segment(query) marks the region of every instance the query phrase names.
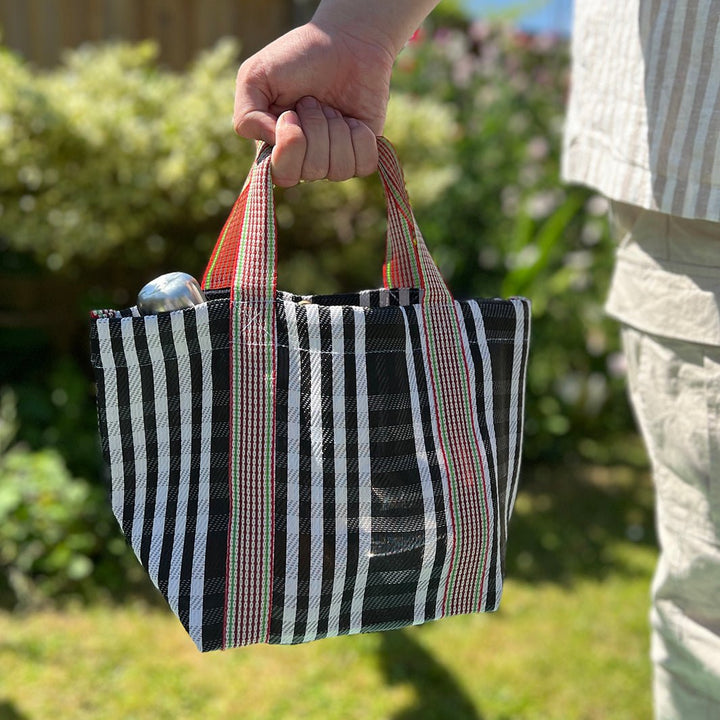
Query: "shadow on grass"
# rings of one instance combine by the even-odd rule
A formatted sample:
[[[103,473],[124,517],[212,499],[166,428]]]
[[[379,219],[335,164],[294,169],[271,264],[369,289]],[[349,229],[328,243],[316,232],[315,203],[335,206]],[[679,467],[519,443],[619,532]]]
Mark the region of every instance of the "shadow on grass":
[[[575,579],[591,577],[600,580],[610,574],[637,574],[636,554],[623,551],[633,547],[656,548],[652,486],[647,472],[630,467],[608,468],[599,466],[585,467],[561,466],[547,467],[537,466],[525,469],[511,526],[507,557],[508,577],[529,582],[550,582],[569,584]],[[380,632],[379,659],[388,684],[408,684],[415,690],[415,703],[392,716],[391,720],[482,720],[482,716],[455,677],[406,631]]]
[[[542,466],[525,468],[522,473],[520,491],[510,525],[506,567],[508,577],[530,582],[547,582],[570,583],[574,578],[585,577],[602,579],[609,574],[632,574],[638,571],[629,554],[616,552],[620,544],[656,547],[652,484],[647,472],[628,467]]]
[[[0,720],[27,720],[27,716],[18,710],[14,703],[12,701],[0,700]]]
[[[400,630],[380,633],[381,641],[379,652],[381,667],[389,685],[398,684],[409,684],[414,687],[416,695],[415,703],[393,715],[392,720],[482,720],[482,716],[478,713],[470,699],[452,674],[405,631]]]

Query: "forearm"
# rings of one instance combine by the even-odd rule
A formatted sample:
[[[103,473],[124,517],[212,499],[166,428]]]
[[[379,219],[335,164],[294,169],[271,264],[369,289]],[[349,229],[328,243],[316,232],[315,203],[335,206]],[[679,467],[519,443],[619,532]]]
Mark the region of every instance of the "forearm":
[[[324,29],[337,30],[355,36],[364,41],[380,45],[395,58],[407,41],[440,0],[322,0],[313,18],[313,22]]]

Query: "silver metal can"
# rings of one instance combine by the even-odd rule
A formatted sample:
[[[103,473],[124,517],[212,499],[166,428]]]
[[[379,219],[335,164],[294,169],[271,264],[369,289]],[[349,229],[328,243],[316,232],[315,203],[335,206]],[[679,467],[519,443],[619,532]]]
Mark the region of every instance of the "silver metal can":
[[[156,314],[191,307],[206,302],[206,298],[195,278],[185,272],[171,272],[156,278],[145,285],[138,294],[137,303],[138,310],[141,315]]]

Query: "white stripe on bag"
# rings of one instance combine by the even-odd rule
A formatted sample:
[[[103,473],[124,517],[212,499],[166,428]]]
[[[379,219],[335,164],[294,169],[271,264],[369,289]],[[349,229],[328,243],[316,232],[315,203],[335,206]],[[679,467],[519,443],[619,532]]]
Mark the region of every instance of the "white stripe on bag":
[[[304,638],[306,642],[317,638],[322,585],[324,548],[323,515],[323,459],[322,376],[319,307],[310,303],[306,308],[310,370],[310,425],[309,429],[311,454],[310,463],[311,485],[310,510],[310,566],[307,619]]]
[[[109,319],[98,319],[96,324],[101,362],[103,370],[106,418],[111,480],[111,502],[114,513],[122,529],[123,526],[124,508],[124,473],[122,439],[120,432],[120,423],[118,407],[117,376],[116,365],[112,350]]]
[[[516,320],[512,371],[511,378],[511,392],[509,414],[509,440],[510,444],[509,453],[506,512],[507,522],[509,522],[517,493],[518,483],[519,465],[515,466],[515,458],[518,450],[522,445],[522,429],[520,401],[520,393],[523,367],[526,362],[529,345],[524,342],[525,334],[525,304],[517,298],[511,299],[516,311]]]
[[[357,309],[354,311],[355,327],[355,348],[356,370],[358,468],[358,485],[359,493],[358,514],[359,544],[357,573],[352,601],[349,632],[352,634],[361,632],[363,627],[362,621],[365,590],[368,576],[371,551],[372,529],[372,495],[367,375],[365,359],[365,315],[363,310]]]
[[[404,308],[402,314],[405,328],[406,344],[405,351],[407,367],[414,438],[424,507],[424,544],[422,564],[416,589],[414,615],[414,624],[420,624],[426,621],[425,605],[427,601],[428,587],[436,555],[437,541],[437,522],[433,487],[424,435],[417,379],[415,371],[415,362],[406,310]]]
[[[285,303],[288,335],[288,376],[287,465],[287,524],[285,586],[285,597],[283,611],[282,637],[281,642],[287,644],[293,642],[296,615],[298,584],[299,511],[299,460],[300,414],[301,401],[300,394],[300,371],[299,342],[295,304],[290,302]]]
[[[344,331],[343,312],[341,307],[330,307],[332,335],[333,410],[334,445],[335,456],[335,570],[328,622],[328,636],[338,635],[342,599],[345,581],[348,556],[347,537],[348,529],[347,506],[348,499],[347,486],[347,452],[345,418],[346,400],[345,396],[344,349]]]
[[[155,410],[155,420],[157,440],[158,470],[155,510],[153,521],[151,543],[148,561],[148,572],[154,584],[159,587],[159,567],[163,546],[170,468],[170,453],[169,420],[165,358],[162,350],[157,315],[146,316],[145,325],[149,353],[152,365],[153,375]]]

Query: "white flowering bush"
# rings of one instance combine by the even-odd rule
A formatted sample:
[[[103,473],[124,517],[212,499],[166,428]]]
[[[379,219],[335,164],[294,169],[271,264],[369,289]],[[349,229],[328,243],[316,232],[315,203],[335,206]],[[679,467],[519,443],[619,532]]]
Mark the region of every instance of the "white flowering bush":
[[[96,264],[117,253],[142,265],[145,254],[157,254],[174,241],[171,230],[185,226],[190,232],[231,204],[252,149],[231,133],[231,78],[237,50],[231,43],[222,43],[213,52],[203,55],[184,76],[158,70],[156,63],[157,48],[151,43],[84,48],[69,54],[64,65],[53,72],[33,73],[8,51],[0,53],[0,192],[1,201],[0,232],[14,249],[32,252],[57,269],[80,258]]]
[[[101,264],[117,253],[124,262],[145,266],[148,254],[155,262],[161,256],[194,260],[193,253],[206,251],[240,189],[254,152],[253,144],[235,136],[231,129],[233,80],[237,64],[237,46],[228,40],[201,56],[184,75],[158,69],[155,44],[91,46],[69,53],[60,69],[35,74],[7,49],[0,54],[0,232],[13,249],[31,252],[57,269],[78,259],[87,264]],[[388,119],[388,131],[396,133],[419,187],[418,198],[432,201],[453,176],[442,165],[441,147],[444,129],[453,125],[452,115],[429,99],[415,107],[398,97]],[[320,227],[326,219],[317,216],[330,213],[360,191],[351,184],[333,189],[326,184],[304,197],[302,205],[313,211]],[[288,255],[293,252],[294,234],[287,232]],[[190,251],[179,252],[179,243]]]

